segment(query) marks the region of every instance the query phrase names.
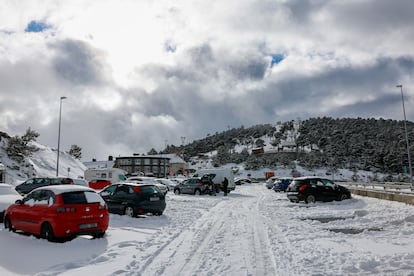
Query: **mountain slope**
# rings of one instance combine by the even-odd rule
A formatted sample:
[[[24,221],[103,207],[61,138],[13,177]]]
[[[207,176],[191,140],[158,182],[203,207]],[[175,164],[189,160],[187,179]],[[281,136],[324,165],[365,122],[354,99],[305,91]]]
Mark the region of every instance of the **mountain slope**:
[[[57,153],[56,149],[45,146],[35,142],[31,142],[38,150],[33,153],[31,157],[26,157],[21,161],[19,162],[12,159],[8,156],[5,149],[7,145],[7,139],[3,137],[0,143],[0,161],[6,168],[6,176],[5,183],[15,184],[19,183],[30,177],[52,177],[56,176]],[[62,176],[76,178],[83,175],[86,168],[80,160],[75,159],[70,155],[62,151],[59,156],[59,176]]]

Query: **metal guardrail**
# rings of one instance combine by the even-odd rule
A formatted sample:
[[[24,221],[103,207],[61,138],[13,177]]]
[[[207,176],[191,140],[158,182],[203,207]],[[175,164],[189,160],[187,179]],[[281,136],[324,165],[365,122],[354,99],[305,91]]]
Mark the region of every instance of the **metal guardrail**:
[[[351,187],[378,190],[391,191],[412,192],[411,189],[411,184],[406,182],[372,182],[368,183],[362,182],[343,182],[342,184]]]

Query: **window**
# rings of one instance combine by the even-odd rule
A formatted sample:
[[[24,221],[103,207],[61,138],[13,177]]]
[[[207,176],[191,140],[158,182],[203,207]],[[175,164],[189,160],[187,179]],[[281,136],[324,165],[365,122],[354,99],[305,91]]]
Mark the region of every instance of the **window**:
[[[27,196],[23,199],[23,202],[26,203],[31,206],[36,205],[53,205],[56,200],[56,199],[54,195],[51,191],[47,190],[39,190],[33,192]]]
[[[106,195],[110,195],[114,194],[115,191],[118,186],[119,185],[114,185],[110,186],[103,190],[102,193]]]
[[[62,197],[64,204],[83,204],[87,203],[87,200],[85,195],[83,191],[78,191],[80,192],[70,192],[64,193],[63,192]]]
[[[32,185],[30,184],[34,183],[34,179],[30,179],[25,182],[23,183],[26,185]]]
[[[146,195],[151,194],[158,193],[157,187],[156,189],[154,186],[141,186],[140,188],[143,194],[148,194]]]
[[[132,164],[131,159],[118,159],[118,161],[117,161],[119,165],[130,165]]]
[[[317,185],[317,180],[315,179],[310,179],[309,182],[309,184],[313,186],[316,185]]]
[[[324,184],[326,183],[322,182],[322,180],[317,180],[317,181],[316,185],[320,186],[324,186]]]
[[[97,193],[93,192],[75,191],[77,192],[70,192],[64,193],[63,192],[62,197],[64,204],[81,204],[94,203],[98,203],[105,204],[104,202],[101,198]]]
[[[115,193],[115,195],[119,195],[121,196],[126,195],[130,193],[129,188],[129,186],[125,185],[119,185],[116,190]]]
[[[327,179],[323,179],[322,181],[325,186],[332,187],[332,189],[335,185],[333,182]]]

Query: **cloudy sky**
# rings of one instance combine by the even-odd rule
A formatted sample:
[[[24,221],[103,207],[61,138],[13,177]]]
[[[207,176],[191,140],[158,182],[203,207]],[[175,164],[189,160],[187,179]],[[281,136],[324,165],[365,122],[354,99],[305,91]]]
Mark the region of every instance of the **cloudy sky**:
[[[395,84],[403,84],[407,119],[414,121],[414,1],[408,0],[225,0],[138,0],[82,0],[60,1],[1,0],[0,19],[0,130],[12,135],[22,135],[29,126],[40,133],[38,142],[57,148],[60,96],[68,97],[62,101],[61,149],[68,150],[73,143],[81,146],[84,161],[94,158],[105,160],[108,155],[121,156],[147,152],[152,148],[162,150],[166,144],[180,145],[229,128],[320,116],[403,119],[401,93]]]

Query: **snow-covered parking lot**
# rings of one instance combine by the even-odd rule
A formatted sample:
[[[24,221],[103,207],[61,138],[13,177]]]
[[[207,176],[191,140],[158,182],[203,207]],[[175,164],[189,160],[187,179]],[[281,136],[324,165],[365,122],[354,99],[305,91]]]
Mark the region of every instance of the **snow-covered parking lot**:
[[[103,239],[91,240],[86,237],[80,237],[65,243],[52,243],[29,236],[9,232],[0,227],[0,275],[7,275],[288,275],[408,275],[414,271],[414,207],[400,203],[360,197],[340,202],[318,203],[309,205],[290,203],[285,194],[266,189],[263,184],[246,184],[238,187],[228,197],[216,196],[167,195],[167,209],[161,217],[131,218],[111,214],[107,235]]]

